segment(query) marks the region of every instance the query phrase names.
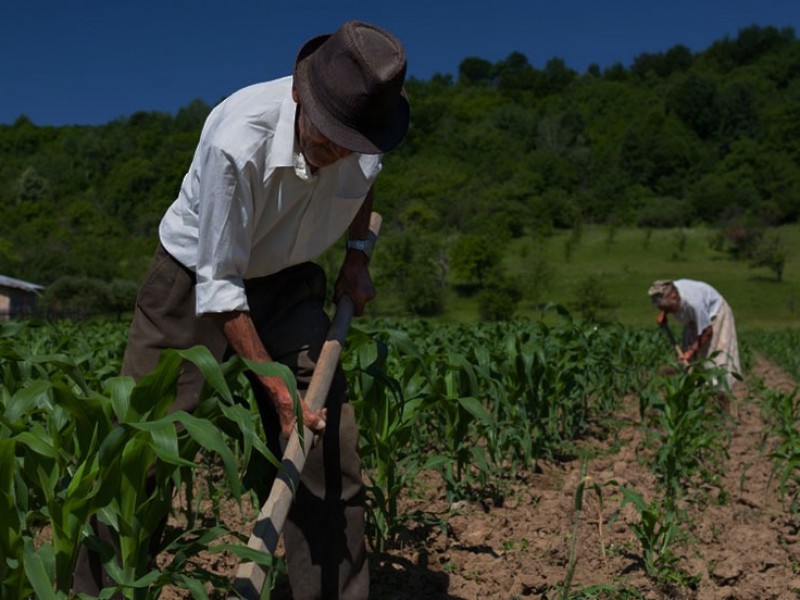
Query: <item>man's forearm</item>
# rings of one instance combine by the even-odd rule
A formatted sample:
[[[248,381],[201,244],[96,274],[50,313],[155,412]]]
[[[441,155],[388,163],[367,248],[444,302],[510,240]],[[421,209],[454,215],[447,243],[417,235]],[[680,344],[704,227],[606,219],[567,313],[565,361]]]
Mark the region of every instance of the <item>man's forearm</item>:
[[[711,326],[709,326],[701,332],[693,344],[688,347],[686,354],[687,359],[691,359],[696,355],[700,348],[710,341],[713,335],[713,330]]]
[[[214,315],[222,327],[223,332],[229,344],[237,354],[249,359],[260,362],[272,360],[258,335],[249,313],[241,311],[231,311]]]
[[[697,343],[698,345],[698,349],[708,343],[712,339],[713,335],[713,326],[708,326],[698,337]]]
[[[272,358],[265,347],[248,312],[234,311],[215,315],[231,348],[242,357],[258,362],[271,362]],[[261,376],[257,378],[270,397],[276,409],[280,423],[282,435],[288,438],[295,426],[294,403],[286,384],[280,377]],[[301,398],[300,402],[303,412],[303,422],[315,432],[321,434],[325,428],[326,409],[316,412],[312,412]]]
[[[238,311],[217,314],[215,317],[221,324],[224,336],[235,353],[245,358],[258,362],[271,362],[272,358],[267,351],[260,338],[253,322],[248,312]],[[286,388],[280,378],[258,376],[261,382],[272,397],[274,401],[278,400],[280,395],[279,388]]]
[[[350,239],[367,239],[369,232],[369,228],[374,196],[373,188],[370,188],[360,208],[350,225],[348,233]]]
[[[375,297],[375,290],[369,272],[370,249],[362,250],[350,247],[347,251],[335,285],[334,299],[337,304],[342,295],[347,295],[353,301],[355,317],[362,315],[366,304]],[[374,237],[369,229],[373,200],[373,189],[370,188],[358,212],[352,221],[349,230],[349,240],[367,240]]]

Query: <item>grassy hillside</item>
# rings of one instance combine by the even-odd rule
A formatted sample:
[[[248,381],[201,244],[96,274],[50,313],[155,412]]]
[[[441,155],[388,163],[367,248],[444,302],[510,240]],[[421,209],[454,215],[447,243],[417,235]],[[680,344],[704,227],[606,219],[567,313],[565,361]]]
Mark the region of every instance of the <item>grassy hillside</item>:
[[[738,329],[775,329],[800,326],[800,225],[789,225],[777,229],[787,248],[788,257],[782,283],[777,282],[773,273],[767,267],[751,268],[746,261],[735,261],[725,254],[711,249],[708,242],[713,230],[704,228],[651,230],[629,228],[585,227],[579,236],[570,231],[557,231],[554,235],[537,239],[523,238],[511,241],[505,262],[508,273],[522,278],[526,294],[517,313],[521,316],[537,316],[537,301],[556,302],[575,308],[582,287],[593,277],[600,296],[605,296],[610,306],[600,312],[606,317],[632,326],[652,324],[655,313],[645,292],[655,278],[687,278],[703,280],[713,285],[725,296],[735,312]],[[459,321],[476,319],[474,299],[450,296],[445,319]]]

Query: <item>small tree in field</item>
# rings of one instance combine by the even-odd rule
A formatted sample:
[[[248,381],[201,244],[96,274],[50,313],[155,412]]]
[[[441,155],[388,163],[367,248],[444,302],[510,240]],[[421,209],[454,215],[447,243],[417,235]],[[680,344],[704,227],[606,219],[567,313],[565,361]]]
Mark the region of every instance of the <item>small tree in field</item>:
[[[748,260],[750,268],[767,267],[774,273],[777,281],[782,282],[787,255],[786,246],[778,234],[767,234],[762,226],[750,219],[734,219],[716,233],[710,240],[710,245],[713,249],[726,252],[735,260]]]
[[[123,313],[133,310],[137,294],[138,287],[134,282],[127,280],[116,278],[106,284],[103,295],[104,305],[104,310],[116,314],[118,321],[122,318]]]
[[[763,237],[763,231],[762,226],[751,219],[736,218],[729,221],[711,238],[710,245],[713,249],[727,253],[735,260],[752,258],[757,247],[761,244]]]
[[[441,313],[444,309],[444,288],[440,282],[434,269],[428,264],[422,264],[423,268],[409,272],[406,277],[400,295],[404,308],[412,314],[425,317],[434,316]]]
[[[376,273],[376,282],[379,288],[389,290],[399,298],[404,309],[415,316],[433,316],[442,312],[445,304],[445,278],[447,267],[442,239],[437,235],[421,233],[418,229],[397,234],[386,234],[380,244]]]
[[[779,236],[775,235],[763,240],[755,249],[752,255],[751,267],[767,267],[774,273],[777,281],[779,282],[783,281],[783,273],[787,257],[787,253],[785,245]]]
[[[603,278],[597,275],[590,275],[579,282],[575,289],[575,299],[571,304],[571,308],[575,309],[584,319],[591,321],[596,321],[601,320],[608,309],[614,308],[614,304],[609,298],[606,284]]]
[[[522,296],[518,283],[496,272],[489,277],[486,285],[478,296],[478,310],[482,321],[501,321],[510,320],[514,315]]]
[[[484,236],[469,234],[460,237],[450,253],[450,265],[455,275],[466,283],[476,283],[479,287],[483,287],[488,276],[499,264],[502,258],[502,250],[496,243]]]

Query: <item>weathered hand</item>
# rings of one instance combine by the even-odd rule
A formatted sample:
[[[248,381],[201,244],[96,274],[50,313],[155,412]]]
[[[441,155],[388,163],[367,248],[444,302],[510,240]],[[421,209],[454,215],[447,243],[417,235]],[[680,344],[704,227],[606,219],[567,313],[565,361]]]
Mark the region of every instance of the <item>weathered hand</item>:
[[[324,408],[319,411],[312,411],[305,402],[301,399],[301,407],[303,415],[303,422],[315,434],[321,436],[324,432],[326,427],[327,409]],[[293,402],[282,402],[276,405],[276,409],[278,413],[282,435],[286,438],[290,437],[296,426],[296,420]]]
[[[283,380],[277,377],[266,377],[261,380],[273,402],[278,415],[282,435],[286,438],[290,437],[296,426],[296,418],[293,399]],[[313,411],[302,398],[300,402],[304,424],[310,428],[315,434],[321,435],[325,432],[327,413],[327,409],[323,408],[319,411]]]

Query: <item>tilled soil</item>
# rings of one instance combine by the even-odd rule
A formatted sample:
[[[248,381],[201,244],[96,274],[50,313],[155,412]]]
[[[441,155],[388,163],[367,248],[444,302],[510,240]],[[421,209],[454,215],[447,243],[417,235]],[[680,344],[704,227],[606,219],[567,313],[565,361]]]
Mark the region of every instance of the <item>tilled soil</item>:
[[[637,490],[648,502],[662,493],[649,466],[635,398],[627,398],[614,439],[588,441],[596,458],[589,460],[582,511],[576,513],[575,500],[581,472],[581,460],[544,463],[510,481],[502,501],[449,504],[437,476],[429,473],[399,505],[406,515],[420,511],[430,516],[427,523],[411,521],[395,547],[373,557],[371,599],[455,600],[532,598],[552,599],[565,597],[564,585],[574,564],[569,591],[572,597],[660,599],[664,598],[754,600],[799,598],[800,590],[800,525],[780,496],[771,459],[767,456],[770,440],[764,440],[764,428],[757,399],[751,397],[746,386],[738,383],[729,426],[731,437],[721,475],[721,485],[694,493],[681,507],[686,511],[680,527],[683,534],[670,544],[678,560],[674,569],[685,577],[678,585],[646,574],[641,547],[630,526],[639,522],[640,515],[630,503],[623,508],[619,484]],[[763,359],[757,358],[748,381],[762,380],[769,389],[791,392],[797,383]],[[235,574],[236,560],[225,553],[202,558],[208,567],[221,574]],[[230,512],[230,526],[249,534],[248,518],[240,518],[238,508]],[[284,578],[279,580],[273,598],[290,598]],[[189,596],[175,590],[165,590],[162,597],[170,600]],[[606,593],[588,594],[592,586],[605,586]]]

